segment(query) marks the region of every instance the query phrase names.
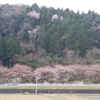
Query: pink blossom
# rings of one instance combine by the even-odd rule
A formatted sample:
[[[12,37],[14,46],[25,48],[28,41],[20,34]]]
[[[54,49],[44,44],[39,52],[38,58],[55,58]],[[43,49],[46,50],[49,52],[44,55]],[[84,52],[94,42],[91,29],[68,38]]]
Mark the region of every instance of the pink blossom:
[[[55,18],[57,20],[58,19],[58,15],[56,14],[52,16],[52,22]]]
[[[41,18],[40,17],[40,13],[37,13],[36,11],[32,11],[30,12],[26,15],[37,19]]]
[[[61,15],[60,18],[61,22],[63,19],[63,17]]]

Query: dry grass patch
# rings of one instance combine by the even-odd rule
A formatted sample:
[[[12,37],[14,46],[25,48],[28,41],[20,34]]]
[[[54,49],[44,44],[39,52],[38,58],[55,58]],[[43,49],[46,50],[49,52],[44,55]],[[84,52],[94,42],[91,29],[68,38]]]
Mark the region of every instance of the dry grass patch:
[[[0,100],[53,100],[42,95],[31,95],[33,94],[29,95],[31,94],[26,95],[22,94],[14,94],[6,95],[8,94],[4,95],[6,94],[1,94],[0,96]]]
[[[100,100],[100,96],[96,95],[80,95],[76,94],[78,95],[72,94],[41,94],[37,95],[33,94],[0,94],[0,100]]]

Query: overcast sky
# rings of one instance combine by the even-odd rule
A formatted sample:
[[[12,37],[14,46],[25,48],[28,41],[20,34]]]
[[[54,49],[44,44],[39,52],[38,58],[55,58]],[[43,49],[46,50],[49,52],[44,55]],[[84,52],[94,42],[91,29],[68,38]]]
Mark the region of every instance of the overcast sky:
[[[35,3],[36,3],[40,6],[44,5],[48,7],[52,7],[56,8],[60,7],[58,8],[65,8],[63,9],[68,8],[75,11],[76,13],[77,10],[87,12],[89,10],[94,10],[94,11],[99,13],[100,15],[100,0],[0,0],[0,3],[3,4],[7,3],[12,4],[26,4],[31,5]]]

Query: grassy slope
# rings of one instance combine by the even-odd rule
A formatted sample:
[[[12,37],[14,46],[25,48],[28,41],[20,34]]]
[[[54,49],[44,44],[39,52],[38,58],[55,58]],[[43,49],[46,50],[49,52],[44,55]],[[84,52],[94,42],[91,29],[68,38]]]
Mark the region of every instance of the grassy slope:
[[[84,89],[82,90],[86,89],[84,90],[91,89],[96,90],[100,90],[100,86],[38,86],[38,89]],[[35,89],[35,86],[0,86],[0,89]]]

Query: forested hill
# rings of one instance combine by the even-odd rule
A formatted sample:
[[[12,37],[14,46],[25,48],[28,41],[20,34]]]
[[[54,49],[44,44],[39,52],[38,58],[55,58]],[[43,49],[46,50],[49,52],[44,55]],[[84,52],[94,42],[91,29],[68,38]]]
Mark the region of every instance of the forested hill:
[[[63,9],[55,9],[52,7],[47,8],[49,7],[42,6],[41,8],[36,4],[31,5],[33,6],[23,5],[14,5],[4,4],[0,5],[0,58],[1,62],[5,65],[9,65],[10,66],[16,63],[24,64],[32,66],[34,68],[40,66],[46,65],[61,64],[65,65],[68,64],[87,64],[100,63],[100,15],[94,12],[89,10],[88,13],[87,13],[82,12],[81,15],[79,11],[78,10],[76,14],[75,12],[67,8],[65,10]]]

